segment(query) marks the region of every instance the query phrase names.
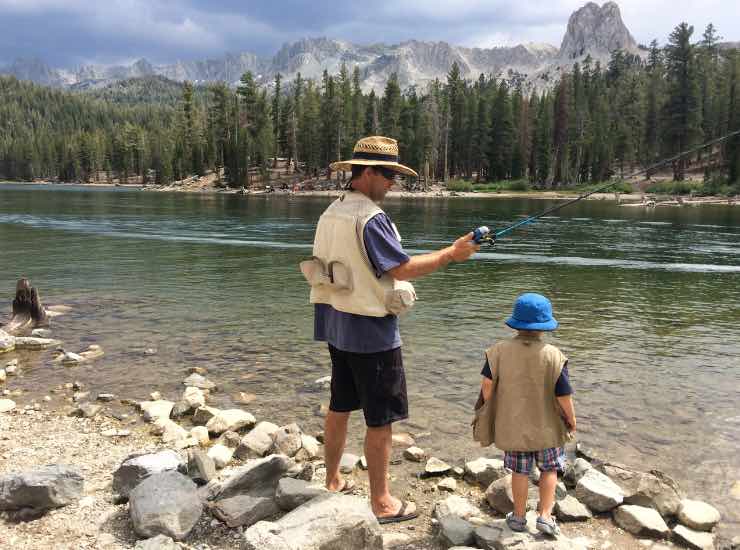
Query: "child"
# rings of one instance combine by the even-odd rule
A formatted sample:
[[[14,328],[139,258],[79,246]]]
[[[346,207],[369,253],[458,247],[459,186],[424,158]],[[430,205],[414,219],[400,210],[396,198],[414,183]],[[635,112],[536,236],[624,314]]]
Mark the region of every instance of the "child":
[[[565,464],[564,444],[576,429],[576,420],[567,368],[567,359],[558,348],[542,341],[542,332],[555,330],[559,324],[553,316],[551,302],[541,294],[527,293],[517,297],[512,316],[505,323],[519,333],[514,337],[497,343],[487,350],[481,390],[485,401],[495,398],[495,447],[505,451],[505,466],[512,471],[512,489],[515,510],[506,516],[507,525],[514,531],[526,531],[525,517],[529,474],[535,459],[541,471],[539,486],[540,498],[536,528],[547,535],[558,536],[560,530],[551,514],[557,481],[557,471],[563,471]]]

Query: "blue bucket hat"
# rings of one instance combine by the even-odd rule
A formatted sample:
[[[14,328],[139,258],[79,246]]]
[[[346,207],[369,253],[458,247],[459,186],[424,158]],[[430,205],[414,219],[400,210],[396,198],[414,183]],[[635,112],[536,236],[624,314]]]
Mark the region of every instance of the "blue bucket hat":
[[[553,316],[551,302],[544,296],[534,293],[526,293],[519,296],[515,303],[512,315],[506,322],[509,327],[519,330],[548,331],[555,330],[558,326],[558,322]]]

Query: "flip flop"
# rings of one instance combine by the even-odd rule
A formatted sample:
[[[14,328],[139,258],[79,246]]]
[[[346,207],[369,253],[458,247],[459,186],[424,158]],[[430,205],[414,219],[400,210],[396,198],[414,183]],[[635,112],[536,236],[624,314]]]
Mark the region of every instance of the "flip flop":
[[[414,519],[418,517],[418,512],[414,511],[409,513],[406,513],[410,503],[406,501],[402,501],[400,510],[396,514],[392,516],[382,517],[378,517],[377,520],[379,524],[385,524],[396,523]]]

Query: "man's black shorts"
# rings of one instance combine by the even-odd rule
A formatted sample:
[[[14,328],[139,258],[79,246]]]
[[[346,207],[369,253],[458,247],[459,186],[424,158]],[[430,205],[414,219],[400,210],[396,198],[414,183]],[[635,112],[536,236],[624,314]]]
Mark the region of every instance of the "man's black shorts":
[[[358,353],[346,352],[329,345],[329,350],[332,362],[330,410],[337,412],[346,412],[363,409],[367,427],[379,427],[408,418],[408,402],[404,369],[403,368],[401,347],[377,353]]]

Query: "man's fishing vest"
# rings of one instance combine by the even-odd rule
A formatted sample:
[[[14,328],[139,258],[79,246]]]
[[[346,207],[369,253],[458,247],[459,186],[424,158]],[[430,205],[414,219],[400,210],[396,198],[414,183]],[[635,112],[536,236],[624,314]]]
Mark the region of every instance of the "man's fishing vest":
[[[362,192],[347,192],[331,204],[319,219],[314,242],[312,260],[301,262],[301,270],[311,286],[310,303],[328,304],[338,311],[366,316],[383,317],[389,314],[399,315],[411,307],[416,298],[413,287],[409,282],[395,280],[388,272],[378,278],[368,258],[364,243],[364,230],[368,221],[383,210]]]
[[[510,339],[499,342],[487,350],[486,354],[492,373],[498,377],[495,393],[495,447],[507,451],[534,451],[563,446],[568,439],[566,427],[560,413],[560,408],[555,395],[555,386],[567,359],[557,347],[545,343],[539,338],[517,336]]]

